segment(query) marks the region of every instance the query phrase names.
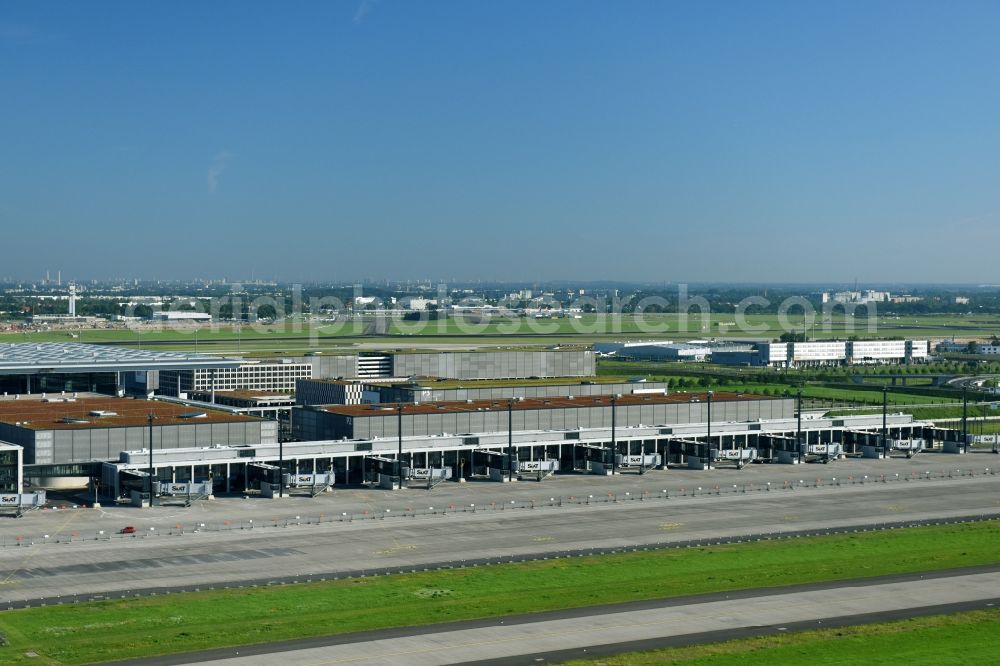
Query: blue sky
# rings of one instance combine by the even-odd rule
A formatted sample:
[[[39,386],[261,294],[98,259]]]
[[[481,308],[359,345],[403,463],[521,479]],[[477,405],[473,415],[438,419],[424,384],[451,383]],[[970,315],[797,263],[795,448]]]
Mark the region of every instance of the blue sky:
[[[61,2],[0,0],[0,219],[6,249],[0,276],[35,277],[61,268],[65,277],[275,277],[288,280],[345,280],[365,277],[534,280],[545,279],[995,282],[1000,239],[1000,4],[993,2],[634,2],[441,0],[321,2]]]

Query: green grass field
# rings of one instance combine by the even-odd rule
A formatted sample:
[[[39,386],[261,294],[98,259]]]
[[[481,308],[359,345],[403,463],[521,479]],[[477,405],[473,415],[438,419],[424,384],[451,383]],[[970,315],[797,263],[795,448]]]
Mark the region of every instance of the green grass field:
[[[277,352],[292,353],[314,349],[334,349],[357,341],[374,342],[392,347],[427,339],[458,344],[474,339],[479,343],[504,345],[515,342],[528,344],[587,343],[600,340],[633,339],[687,339],[704,337],[773,339],[788,331],[801,332],[805,320],[800,314],[791,314],[784,318],[773,315],[750,314],[745,317],[746,326],[741,328],[732,314],[713,314],[706,321],[694,311],[686,317],[676,314],[620,315],[583,314],[580,318],[536,319],[532,317],[495,319],[484,323],[469,319],[448,318],[421,322],[389,321],[386,335],[365,335],[371,330],[371,322],[350,319],[330,323],[288,320],[270,324],[245,324],[239,327],[227,322],[197,329],[170,330],[87,329],[71,333],[67,331],[0,334],[0,342],[78,341],[146,345],[154,348],[173,349],[197,346],[207,352]],[[898,318],[892,317],[852,318],[836,315],[825,321],[817,321],[809,329],[810,339],[857,337],[989,337],[1000,333],[1000,316],[961,317],[949,315],[930,315]]]
[[[240,590],[225,590],[0,612],[0,632],[8,643],[0,649],[0,664],[80,664],[160,654],[398,626],[408,626],[674,596],[1000,563],[1000,521],[693,548],[561,559],[445,571]]]
[[[931,664],[938,666],[997,663],[1000,646],[1000,608],[944,615],[931,616],[884,623],[805,631],[680,648],[631,653],[598,660],[575,660],[563,663],[567,666],[647,666],[683,663],[700,666],[807,664],[814,666],[865,665],[873,663],[904,666]]]

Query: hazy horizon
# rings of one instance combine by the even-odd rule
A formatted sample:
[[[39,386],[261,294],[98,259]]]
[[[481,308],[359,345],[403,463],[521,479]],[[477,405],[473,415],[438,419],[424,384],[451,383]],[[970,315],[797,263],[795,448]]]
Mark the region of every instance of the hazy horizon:
[[[1000,43],[994,37],[1000,5],[916,2],[811,4],[788,2],[694,4],[654,2],[425,3],[363,0],[346,2],[169,4],[36,2],[0,6],[0,138],[0,217],[7,250],[1,274],[33,281],[61,269],[63,279],[273,278],[284,282],[352,281],[368,276],[435,281],[818,284],[996,284],[992,258],[1000,244],[1000,189],[997,178]]]

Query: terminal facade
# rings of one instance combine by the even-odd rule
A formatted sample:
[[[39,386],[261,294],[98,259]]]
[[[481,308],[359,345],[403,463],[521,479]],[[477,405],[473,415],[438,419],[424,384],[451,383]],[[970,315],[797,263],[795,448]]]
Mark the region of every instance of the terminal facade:
[[[299,405],[365,404],[386,403],[417,403],[474,400],[492,400],[514,398],[580,397],[601,395],[668,394],[668,382],[638,380],[634,381],[603,381],[598,378],[590,379],[558,382],[520,383],[505,381],[479,380],[458,382],[429,380],[421,381],[368,382],[345,380],[301,380],[296,383],[295,402]]]
[[[487,433],[507,430],[510,421],[516,431],[610,427],[613,421],[620,426],[651,424],[682,424],[708,421],[708,411],[712,408],[712,421],[753,421],[758,419],[791,418],[796,402],[789,398],[754,396],[730,393],[665,394],[572,397],[443,402],[402,405],[337,405],[294,408],[292,420],[294,437],[299,440],[348,439],[398,436],[401,426],[403,436],[437,435],[444,433]]]
[[[733,465],[733,460],[764,462],[821,460],[826,449],[852,454],[918,441],[929,447],[956,434],[903,414],[886,415],[885,441],[881,434],[882,415],[827,418],[777,418],[748,423],[713,422],[666,426],[638,426],[497,432],[472,434],[297,442],[251,446],[175,449],[159,452],[150,461],[148,451],[123,452],[118,460],[101,464],[102,485],[117,496],[147,487],[150,464],[157,483],[177,486],[211,484],[215,493],[242,493],[259,489],[263,483],[311,487],[319,477],[323,484],[354,485],[383,482],[385,477],[397,474],[421,484],[431,478],[513,480],[519,477],[538,481],[547,473],[638,473],[671,465],[685,465],[698,469],[714,465]],[[443,475],[428,474],[432,470],[443,470]]]

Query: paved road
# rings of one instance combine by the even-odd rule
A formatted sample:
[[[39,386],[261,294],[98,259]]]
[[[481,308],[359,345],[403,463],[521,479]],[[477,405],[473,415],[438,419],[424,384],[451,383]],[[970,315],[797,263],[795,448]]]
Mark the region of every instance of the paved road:
[[[571,656],[598,655],[686,642],[712,640],[808,626],[840,625],[880,619],[986,607],[996,603],[1000,582],[1000,570],[841,585],[712,599],[645,602],[641,608],[587,609],[547,615],[544,619],[495,620],[464,628],[426,627],[405,635],[396,630],[373,632],[362,637],[343,636],[301,642],[316,645],[300,648],[301,643],[220,650],[201,657],[192,655],[152,659],[133,663],[160,664],[196,663],[217,666],[265,666],[280,660],[284,666],[323,666],[336,664],[421,666],[481,662],[496,664],[526,664]]]
[[[519,558],[536,554],[603,548],[618,548],[753,534],[825,529],[900,521],[1000,513],[1000,475],[928,481],[862,484],[764,492],[690,496],[641,501],[624,501],[589,505],[569,504],[544,508],[421,516],[410,518],[340,522],[217,532],[213,531],[109,541],[81,541],[0,548],[0,594],[9,604],[40,599],[58,603],[57,597],[103,593],[119,596],[153,588],[183,589],[282,578],[301,580],[346,574],[362,567],[418,569],[462,560]],[[72,517],[85,512],[62,512]]]

